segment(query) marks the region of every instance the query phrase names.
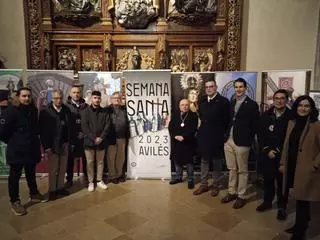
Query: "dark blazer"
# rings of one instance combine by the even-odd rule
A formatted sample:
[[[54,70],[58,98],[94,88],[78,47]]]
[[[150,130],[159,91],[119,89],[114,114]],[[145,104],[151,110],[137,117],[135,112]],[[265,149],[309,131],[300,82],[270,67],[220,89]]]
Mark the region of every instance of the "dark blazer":
[[[17,103],[12,103],[14,104],[8,106],[1,121],[0,130],[0,140],[7,144],[7,149],[6,156],[8,164],[35,164],[41,161],[39,133],[38,116],[38,112],[36,108],[32,105],[25,106]]]
[[[228,136],[229,138],[231,128],[233,125],[233,140],[237,146],[245,146],[250,147],[254,141],[254,137],[258,130],[259,124],[259,109],[258,104],[247,96],[244,100],[239,109],[236,115],[235,110],[236,99],[231,101],[231,117]]]
[[[287,128],[288,122],[291,117],[291,110],[287,107],[285,111],[278,119],[274,112],[274,106],[267,111],[263,113],[260,119],[260,125],[258,134],[258,138],[260,150],[260,154],[258,168],[259,172],[267,174],[274,174],[278,172],[279,164],[283,145]],[[268,153],[272,150],[277,151],[276,158],[272,159],[268,158]]]
[[[84,148],[87,149],[104,149],[109,145],[107,137],[111,128],[111,123],[110,116],[108,112],[108,109],[100,107],[98,108],[94,108],[90,106],[82,112],[82,131],[84,134]],[[103,139],[103,141],[98,145],[95,144],[95,140],[97,136]]]
[[[223,97],[218,93],[213,100],[211,100],[209,104],[207,96],[200,99],[199,106],[199,111],[198,111],[201,123],[197,136],[198,144],[198,152],[201,156],[206,158],[217,157],[223,157],[223,148],[225,136],[228,130],[230,118],[230,104],[227,98]]]
[[[79,104],[78,106],[72,102],[70,95],[65,105],[68,107],[71,113],[70,118],[70,122],[72,125],[72,135],[75,136],[75,143],[72,150],[72,153],[74,157],[79,157],[83,155],[83,137],[79,139],[79,134],[82,133],[81,122],[81,113],[89,106],[85,103],[85,99],[80,99]]]
[[[116,111],[115,109],[112,105],[107,108],[107,109],[110,116],[111,123],[110,130],[108,136],[108,138],[109,144],[113,145],[116,144],[116,139],[127,139],[129,136],[129,122],[128,120],[126,108],[123,106],[119,106]]]
[[[189,163],[191,163],[196,152],[196,141],[195,136],[197,129],[198,122],[198,118],[197,114],[191,111],[188,112],[184,122],[184,127],[181,126],[182,121],[181,120],[181,115],[180,111],[173,114],[171,120],[169,124],[169,131],[171,139],[171,159],[177,161],[178,164],[183,165]],[[175,136],[184,136],[184,141],[181,142],[175,139]]]
[[[63,137],[63,133],[61,132],[62,124],[58,115],[51,102],[47,107],[41,110],[39,119],[40,125],[40,136],[42,145],[45,151],[47,149],[52,149],[54,153],[59,154],[65,154],[64,150],[62,146],[61,138]],[[65,115],[66,123],[67,138],[67,142],[70,146],[75,144],[75,137],[72,133],[74,132],[72,128],[75,126],[70,122],[71,117],[71,113],[68,107],[62,104],[62,108],[60,113]]]

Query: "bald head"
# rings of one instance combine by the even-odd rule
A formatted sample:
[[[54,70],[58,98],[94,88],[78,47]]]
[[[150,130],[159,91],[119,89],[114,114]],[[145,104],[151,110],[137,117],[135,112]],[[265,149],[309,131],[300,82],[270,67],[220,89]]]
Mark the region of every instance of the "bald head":
[[[181,112],[188,112],[190,108],[190,101],[187,99],[183,99],[181,100],[180,100],[179,104],[179,108]]]

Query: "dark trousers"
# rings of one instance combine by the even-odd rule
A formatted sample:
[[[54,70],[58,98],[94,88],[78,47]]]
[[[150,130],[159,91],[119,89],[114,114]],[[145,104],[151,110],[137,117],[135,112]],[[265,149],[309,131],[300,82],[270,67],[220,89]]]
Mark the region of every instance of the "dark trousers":
[[[194,168],[193,163],[187,163],[186,166],[187,170],[187,174],[188,182],[193,182],[194,178]],[[175,178],[181,180],[183,176],[183,166],[176,161],[174,161],[175,166],[176,174]]]
[[[15,202],[20,200],[19,195],[19,182],[21,177],[22,171],[23,168],[26,176],[27,182],[29,189],[29,195],[33,195],[38,193],[38,191],[35,172],[36,164],[10,164],[10,169],[8,181],[8,185],[10,200],[11,202]]]
[[[310,220],[310,205],[311,205],[309,201],[303,201],[297,200],[296,203],[296,213],[295,228],[293,236],[293,239],[302,239],[302,238],[305,234],[308,228],[308,224]]]
[[[277,171],[276,173],[272,174],[264,174],[264,203],[272,205],[272,202],[276,193],[277,197],[277,204],[278,208],[281,208],[286,209],[288,198],[289,189],[286,190],[285,194],[283,194],[282,188],[283,180],[283,175],[279,172]]]
[[[74,164],[75,158],[72,153],[69,153],[68,158],[67,165],[67,169],[66,174],[67,172],[67,176],[66,178],[67,182],[72,182],[74,173]],[[83,171],[86,178],[87,176],[86,158],[84,152],[82,157],[81,155],[82,167],[83,165]],[[79,159],[79,163],[80,165],[80,161]]]

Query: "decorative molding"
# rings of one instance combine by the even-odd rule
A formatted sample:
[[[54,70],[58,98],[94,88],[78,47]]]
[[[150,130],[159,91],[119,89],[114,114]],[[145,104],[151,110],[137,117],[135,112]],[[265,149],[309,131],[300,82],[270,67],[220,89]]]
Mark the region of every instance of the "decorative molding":
[[[101,20],[99,16],[90,15],[86,14],[74,14],[70,15],[55,15],[53,18],[53,22],[57,23],[58,22],[65,23],[63,24],[68,24],[79,27],[84,28],[91,26],[97,23],[101,22]]]
[[[24,0],[25,22],[26,40],[28,52],[27,50],[27,58],[28,68],[35,69],[41,69],[41,23],[42,19],[41,8],[41,0]]]
[[[243,0],[228,0],[228,10],[227,33],[227,40],[226,59],[226,63],[225,70],[231,71],[240,70],[241,47],[241,22],[242,8],[242,4]]]

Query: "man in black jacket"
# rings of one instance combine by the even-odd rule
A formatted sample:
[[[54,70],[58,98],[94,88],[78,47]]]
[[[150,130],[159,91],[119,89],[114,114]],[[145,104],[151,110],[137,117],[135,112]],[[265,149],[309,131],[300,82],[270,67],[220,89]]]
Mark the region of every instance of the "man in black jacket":
[[[54,90],[52,93],[52,102],[45,108],[41,110],[39,119],[40,125],[40,135],[43,148],[49,159],[49,199],[54,200],[59,195],[67,196],[69,193],[64,187],[64,181],[67,165],[69,146],[75,145],[74,144],[72,133],[72,125],[70,121],[70,109],[63,104],[63,92],[60,90]]]
[[[246,202],[245,196],[247,188],[248,176],[248,162],[249,152],[259,125],[259,109],[258,104],[246,95],[247,83],[243,78],[239,78],[234,81],[234,86],[236,97],[231,103],[231,121],[228,139],[225,144],[224,148],[227,166],[229,170],[229,180],[228,195],[221,200],[222,203],[227,203],[236,200],[235,204],[233,206],[234,209],[242,208]]]
[[[284,141],[288,123],[291,116],[290,109],[286,107],[288,101],[289,95],[287,91],[282,88],[274,93],[273,98],[274,106],[262,114],[260,125],[259,134],[259,143],[261,151],[258,167],[264,178],[264,199],[262,204],[258,206],[256,210],[259,212],[263,212],[272,208],[272,203],[275,193],[275,181],[277,185],[277,199],[278,209],[277,220],[286,220],[286,214],[287,196],[283,196],[282,191],[282,182],[283,175],[279,172],[279,168],[281,152]]]
[[[31,102],[31,90],[27,88],[21,88],[17,93],[17,99],[14,99],[5,112],[3,117],[0,121],[0,140],[7,144],[7,149],[6,158],[10,168],[8,183],[10,200],[11,202],[11,208],[14,214],[19,216],[27,213],[23,205],[21,205],[19,194],[19,181],[22,173],[22,169],[24,169],[29,189],[31,201],[45,202],[46,200],[38,191],[36,180],[36,165],[41,159],[39,133],[38,116],[38,112],[34,105]]]
[[[120,92],[114,92],[111,97],[112,105],[108,108],[112,123],[111,131],[108,137],[109,143],[107,154],[108,170],[108,176],[111,181],[115,184],[119,184],[119,181],[123,182],[125,179],[123,170],[123,166],[125,161],[126,145],[129,131],[128,120],[126,109],[124,106],[121,106],[121,96]]]
[[[104,159],[105,151],[107,147],[108,141],[107,137],[109,133],[111,125],[111,121],[107,109],[100,107],[101,99],[101,92],[97,91],[93,91],[91,98],[92,105],[84,110],[82,114],[82,131],[84,134],[84,145],[87,162],[87,171],[89,184],[88,189],[89,193],[94,191],[94,161],[96,157],[97,165],[97,186],[103,190],[107,189],[107,185],[103,181]]]
[[[86,162],[83,145],[83,135],[81,127],[81,114],[88,106],[83,98],[81,98],[81,91],[79,86],[73,86],[70,91],[70,95],[68,98],[66,105],[70,110],[71,114],[70,118],[70,122],[73,126],[72,131],[73,129],[72,135],[75,136],[75,144],[70,147],[69,151],[67,167],[67,176],[66,178],[68,187],[72,186],[73,180],[74,160],[79,160],[80,157],[82,160],[83,169],[85,176],[87,175],[86,170]]]
[[[197,136],[198,142],[198,152],[201,157],[201,186],[194,192],[194,196],[209,191],[208,184],[210,163],[212,163],[213,171],[213,182],[211,196],[214,197],[218,195],[220,191],[220,183],[221,183],[224,158],[223,148],[225,136],[229,127],[230,115],[230,104],[228,100],[217,92],[217,86],[215,80],[211,80],[205,83],[205,87],[206,95],[200,100],[199,109],[199,115],[201,123]]]

